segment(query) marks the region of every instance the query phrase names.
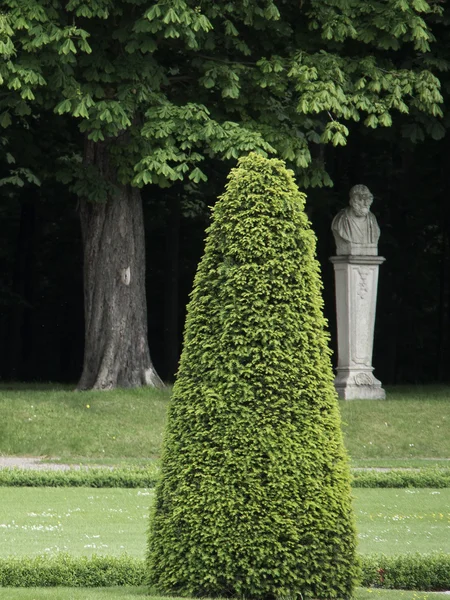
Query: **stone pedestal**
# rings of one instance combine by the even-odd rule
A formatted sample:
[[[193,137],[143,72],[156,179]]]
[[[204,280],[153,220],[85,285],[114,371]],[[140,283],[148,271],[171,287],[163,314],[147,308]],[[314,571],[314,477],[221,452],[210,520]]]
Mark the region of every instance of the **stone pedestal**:
[[[335,271],[338,349],[338,362],[335,386],[340,398],[347,399],[385,399],[385,393],[380,382],[373,376],[372,357],[379,265],[385,261],[385,257],[370,255],[338,255],[330,258]]]

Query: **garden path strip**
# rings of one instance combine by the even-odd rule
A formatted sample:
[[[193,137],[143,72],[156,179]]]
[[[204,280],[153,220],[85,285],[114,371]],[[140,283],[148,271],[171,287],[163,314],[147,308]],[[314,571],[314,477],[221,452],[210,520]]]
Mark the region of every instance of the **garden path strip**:
[[[5,468],[15,468],[37,470],[44,470],[63,471],[100,468],[113,470],[114,466],[110,466],[91,464],[87,465],[69,464],[50,462],[46,462],[45,458],[29,456],[0,456],[0,469]],[[353,467],[351,471],[364,471],[387,472],[394,470],[401,471],[420,471],[420,468],[398,467]],[[49,460],[58,460],[57,456]]]
[[[47,462],[40,457],[26,457],[4,456],[0,456],[0,469],[5,468],[12,468],[16,467],[21,469],[40,470],[50,470],[59,471],[76,470],[94,468],[113,468],[111,467],[106,467],[99,465],[82,465]]]

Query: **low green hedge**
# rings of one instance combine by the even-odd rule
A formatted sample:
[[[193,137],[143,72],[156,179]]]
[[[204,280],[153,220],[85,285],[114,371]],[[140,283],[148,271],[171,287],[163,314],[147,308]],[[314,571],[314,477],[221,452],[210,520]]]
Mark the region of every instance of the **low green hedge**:
[[[109,469],[105,468],[83,468],[79,470],[73,469],[65,471],[41,470],[43,471],[14,468],[6,468],[0,469],[0,486],[57,487],[128,488],[154,487],[159,477],[159,469],[156,465],[148,468],[134,467]],[[352,487],[375,488],[405,488],[409,487],[422,488],[443,488],[450,487],[450,469],[425,469],[421,470],[394,470],[381,472],[369,470],[353,470]]]
[[[52,587],[56,586],[77,587],[139,586],[145,584],[146,572],[145,562],[128,556],[116,557],[103,556],[83,557],[75,557],[65,554],[60,554],[52,557],[40,556],[32,558],[18,557],[0,559],[0,587]]]
[[[8,468],[0,469],[0,486],[45,487],[82,487],[105,488],[135,488],[154,487],[159,475],[158,467],[140,468],[133,468],[92,468],[72,469],[64,471],[48,470],[35,470],[15,468]]]
[[[353,476],[352,486],[363,488],[406,488],[410,487],[419,488],[446,488],[450,487],[450,469],[445,468],[443,469],[429,468],[420,470],[395,470],[385,471],[363,470],[353,470],[352,474]]]
[[[135,586],[145,585],[147,580],[146,561],[126,556],[118,557],[101,556],[85,557],[75,557],[65,554],[60,554],[52,557],[42,556],[31,558],[16,557],[0,560],[0,587],[51,587],[55,586],[82,587]],[[450,590],[450,554],[433,554],[427,555],[411,554],[398,556],[366,555],[360,557],[362,568],[362,578],[360,584],[365,587],[430,591]]]
[[[367,555],[362,558],[362,578],[361,585],[367,587],[376,587],[388,589],[401,589],[431,591],[450,590],[450,554],[437,553],[428,555],[408,554],[395,556],[375,555]]]

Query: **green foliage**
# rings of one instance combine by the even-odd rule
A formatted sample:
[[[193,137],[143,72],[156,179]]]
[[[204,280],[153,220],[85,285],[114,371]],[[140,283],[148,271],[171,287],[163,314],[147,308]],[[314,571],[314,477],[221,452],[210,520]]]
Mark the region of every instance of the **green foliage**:
[[[159,469],[155,466],[146,468],[114,468],[116,469],[83,468],[79,470],[71,469],[67,471],[47,470],[38,470],[11,468],[0,468],[0,486],[33,487],[81,487],[104,488],[131,488],[154,487],[159,476]]]
[[[135,586],[143,585],[148,577],[146,562],[137,558],[125,557],[95,556],[90,558],[82,557],[77,558],[62,554],[55,557],[40,556],[32,559],[24,557],[16,558],[0,559],[0,587],[51,587],[55,586],[78,587]],[[437,553],[428,555],[409,555],[389,556],[377,555],[360,557],[363,575],[361,585],[379,588],[436,591],[450,588],[450,554]]]
[[[352,486],[356,488],[444,488],[450,487],[450,469],[434,469],[404,470],[393,470],[385,472],[381,472],[372,470],[359,470],[353,471],[353,475]]]
[[[0,486],[33,487],[81,487],[104,488],[127,488],[154,487],[159,479],[159,466],[145,467],[117,467],[113,469],[99,468],[83,468],[79,470],[72,469],[63,471],[57,470],[38,470],[14,468],[0,468]],[[353,470],[352,487],[357,488],[450,488],[450,469],[432,469],[408,470],[402,469],[382,472],[370,470]]]
[[[25,125],[28,117],[47,110],[72,117],[83,134],[95,142],[116,142],[112,150],[120,182],[141,186],[152,183],[164,186],[185,178],[198,183],[207,177],[199,165],[208,157],[235,158],[254,150],[264,153],[274,152],[301,171],[304,185],[330,185],[322,159],[312,159],[311,146],[318,143],[346,144],[350,122],[363,120],[368,127],[390,126],[394,114],[421,111],[433,116],[441,116],[439,82],[433,73],[436,66],[428,52],[433,39],[428,20],[441,12],[438,3],[423,0],[405,1],[316,0],[301,2],[247,0],[243,3],[176,0],[154,3],[137,0],[56,1],[4,0],[0,17],[0,126]],[[394,51],[406,47],[399,59]],[[433,135],[441,135],[436,124]],[[74,172],[74,178],[82,178],[82,173]],[[74,188],[81,195],[87,190]]]
[[[23,187],[25,184],[25,182],[32,183],[38,186],[40,185],[40,181],[29,169],[23,168],[15,169],[10,171],[10,176],[0,179],[0,187],[7,185],[13,185],[19,187]]]
[[[53,557],[42,555],[31,559],[27,557],[0,559],[0,587],[47,587],[56,586],[79,587],[100,587],[122,585],[138,586],[144,584],[146,576],[144,561],[134,558],[123,556],[119,558],[94,556],[89,558],[85,557],[73,557],[67,554],[60,554]]]
[[[188,595],[234,595],[261,598],[288,595],[321,598],[350,597],[357,570],[355,563],[355,534],[351,512],[349,474],[343,443],[322,306],[319,266],[315,258],[315,238],[303,209],[305,199],[281,161],[250,154],[231,173],[226,191],[215,206],[203,257],[199,265],[188,310],[183,351],[170,409],[155,509],[152,518],[149,543],[150,580],[162,591]]]
[[[395,556],[373,555],[364,556],[362,560],[362,580],[361,585],[379,587],[391,589],[424,590],[448,590],[450,586],[450,554],[437,553],[428,555],[408,554]]]

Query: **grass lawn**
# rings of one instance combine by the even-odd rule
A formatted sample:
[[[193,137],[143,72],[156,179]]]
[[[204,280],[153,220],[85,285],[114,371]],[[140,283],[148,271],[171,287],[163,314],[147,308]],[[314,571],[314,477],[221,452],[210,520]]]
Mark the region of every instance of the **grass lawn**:
[[[450,458],[434,459],[419,458],[411,459],[403,458],[401,459],[392,458],[388,459],[352,459],[351,464],[353,468],[365,469],[370,468],[384,468],[407,469],[428,469],[433,468],[446,469],[450,469]]]
[[[387,399],[383,401],[348,401],[340,403],[345,443],[353,462],[360,466],[364,465],[371,466],[409,466],[405,459],[421,466],[433,466],[433,460],[421,461],[417,464],[417,459],[450,459],[450,437],[448,433],[450,426],[450,387],[399,387],[387,388]],[[398,464],[399,458],[403,464]]]
[[[449,596],[443,593],[414,591],[398,590],[387,590],[368,588],[370,589],[358,588],[354,597],[357,600],[435,600],[443,600],[444,598],[448,600]]]
[[[358,533],[358,551],[365,554],[380,553],[392,555],[410,552],[430,553],[435,551],[450,552],[450,489],[446,488],[437,490],[431,489],[353,489],[355,514]]]
[[[1,488],[2,500],[0,507],[0,556],[21,555],[33,556],[44,553],[66,552],[75,555],[110,555],[117,556],[124,553],[141,558],[145,555],[149,508],[153,490],[139,489],[49,488],[12,488]]]
[[[28,455],[75,464],[144,465],[159,458],[169,399],[170,389],[160,391],[148,389],[77,393],[65,385],[0,385],[0,455]],[[0,508],[0,557],[66,552],[76,556],[95,554],[117,556],[125,553],[141,559],[145,554],[149,505],[153,497],[153,490],[139,489],[48,488],[2,488]],[[398,467],[413,468],[450,466],[450,387],[388,387],[386,401],[353,401],[340,403],[346,445],[355,467]],[[450,489],[359,489],[353,490],[360,553],[392,553],[449,551],[450,527]],[[161,599],[148,588],[0,588],[0,600],[104,600]],[[450,598],[444,594],[359,588],[354,600],[427,600]]]
[[[147,522],[150,503],[153,497],[153,491],[144,489],[39,488],[3,488],[0,509],[0,556],[21,555],[32,556],[43,553],[67,552],[73,555],[108,555],[117,556],[125,553],[140,558],[145,556]],[[409,552],[427,553],[437,551],[448,552],[450,535],[450,489],[356,489],[354,502],[359,541],[359,552],[369,554],[377,553],[398,554]]]
[[[149,589],[145,587],[122,587],[88,588],[64,588],[58,587],[56,588],[0,588],[0,600],[104,600],[132,600],[145,597],[149,600],[162,600],[162,597],[149,594]],[[169,600],[167,597],[163,600]],[[175,598],[170,599],[175,600]]]
[[[21,387],[12,389],[2,386],[0,390],[0,410],[2,417],[0,424],[0,455],[26,455],[52,457],[79,462],[89,458],[102,462],[105,458],[107,464],[128,463],[144,463],[143,458],[151,459],[159,455],[169,399],[169,390],[138,389],[132,390],[117,390],[105,392],[78,392],[60,388],[28,389]]]
[[[108,588],[0,588],[0,600],[104,600],[108,599],[115,600],[132,600],[145,597],[149,600],[168,600],[168,597],[153,595],[149,589],[144,587],[114,588]],[[354,600],[448,600],[448,595],[437,593],[426,592],[368,589],[358,588],[354,596]],[[180,600],[172,596],[170,600]]]
[[[105,392],[75,392],[66,386],[13,384],[0,386],[0,454],[52,457],[69,463],[126,464],[140,465],[159,456],[169,399],[170,389],[161,391],[149,389],[129,390],[117,390]],[[355,466],[397,466],[414,467],[450,464],[450,438],[448,431],[450,424],[450,387],[399,387],[388,388],[386,401],[349,401],[340,403],[346,445]]]

